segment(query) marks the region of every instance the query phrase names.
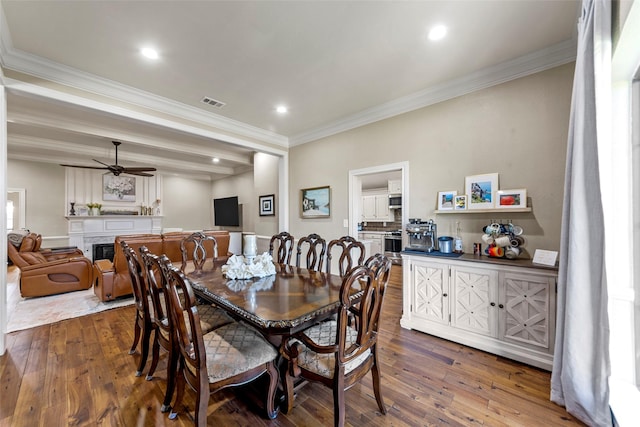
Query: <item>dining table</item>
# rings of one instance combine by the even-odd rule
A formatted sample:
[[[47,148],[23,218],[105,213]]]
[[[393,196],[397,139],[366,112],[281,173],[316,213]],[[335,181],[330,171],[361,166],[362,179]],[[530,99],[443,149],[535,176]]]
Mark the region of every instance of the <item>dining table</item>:
[[[250,324],[277,346],[283,336],[290,336],[332,316],[339,311],[340,303],[340,291],[343,280],[340,276],[285,264],[275,263],[275,274],[247,279],[228,279],[218,266],[195,272],[186,271],[186,276],[191,284],[195,294],[200,299],[224,309],[233,316]],[[355,290],[350,297],[356,302],[362,294]]]

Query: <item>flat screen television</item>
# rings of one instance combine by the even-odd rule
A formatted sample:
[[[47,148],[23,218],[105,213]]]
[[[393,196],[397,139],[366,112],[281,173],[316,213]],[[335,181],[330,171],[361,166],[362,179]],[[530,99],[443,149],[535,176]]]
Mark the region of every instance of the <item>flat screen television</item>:
[[[214,209],[214,224],[217,226],[239,226],[240,222],[239,205],[237,196],[213,199]]]

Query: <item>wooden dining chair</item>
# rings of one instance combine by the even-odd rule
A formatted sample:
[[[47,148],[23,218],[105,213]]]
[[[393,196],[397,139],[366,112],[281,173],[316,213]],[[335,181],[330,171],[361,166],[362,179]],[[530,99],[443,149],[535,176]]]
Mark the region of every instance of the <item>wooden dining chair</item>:
[[[181,406],[186,384],[196,392],[195,415],[195,423],[196,427],[207,426],[207,410],[210,395],[224,388],[246,384],[260,377],[266,372],[269,377],[269,384],[264,397],[267,416],[271,419],[276,417],[275,396],[279,377],[275,362],[278,353],[272,345],[266,341],[260,333],[241,323],[231,323],[204,334],[201,328],[200,315],[191,285],[180,270],[173,268],[170,272],[168,283],[169,305],[178,345],[179,356],[176,401],[168,418],[175,419]]]
[[[158,365],[160,347],[168,353],[167,374],[167,386],[161,412],[165,412],[170,409],[171,401],[175,388],[178,354],[176,337],[172,333],[171,321],[168,310],[169,305],[167,287],[167,281],[172,265],[169,259],[164,255],[158,256],[149,252],[147,246],[141,246],[139,250],[143,262],[146,284],[152,304],[154,315],[151,320],[155,323],[155,332],[152,350],[152,363],[146,379],[151,380]],[[207,304],[200,304],[198,308],[200,315],[201,328],[205,333],[224,325],[235,321],[223,310]]]
[[[190,259],[193,263],[195,273],[202,272],[204,266],[207,261],[208,260],[212,261],[212,268],[215,268],[215,262],[218,256],[217,243],[215,237],[207,235],[202,232],[196,232],[182,239],[180,246],[182,257],[181,271],[185,271]]]
[[[327,249],[326,264],[326,273],[331,274],[333,256],[339,254],[338,261],[338,273],[342,278],[349,270],[357,265],[362,265],[365,259],[365,247],[363,243],[351,236],[344,236],[339,239],[331,240],[328,245]]]
[[[283,232],[272,236],[270,240],[269,247],[269,254],[273,256],[274,252],[274,249],[277,249],[276,255],[274,258],[274,262],[282,264],[289,264],[291,259],[293,249],[294,241],[294,237],[287,232]]]
[[[136,316],[134,326],[134,341],[129,351],[129,354],[134,354],[139,341],[141,345],[141,357],[137,367],[136,376],[141,376],[147,361],[150,346],[151,336],[156,327],[153,311],[147,288],[144,283],[143,270],[134,250],[124,241],[120,242],[126,260],[131,280],[136,310]]]
[[[288,364],[284,382],[285,396],[285,409],[290,410],[293,405],[293,383],[295,378],[300,378],[321,383],[333,390],[334,402],[334,426],[345,426],[345,392],[371,371],[373,380],[373,388],[377,403],[381,413],[387,414],[380,387],[380,369],[377,345],[380,313],[391,266],[390,260],[380,254],[369,261],[369,266],[359,265],[350,270],[344,278],[340,292],[340,309],[336,320],[321,322],[285,340],[282,353]],[[362,298],[357,302],[358,308],[355,312],[358,321],[350,325],[349,318],[354,313],[350,308],[356,303],[350,299],[354,291],[362,291]]]
[[[310,270],[321,271],[327,247],[326,241],[317,234],[313,233],[305,237],[300,238],[297,244],[296,263],[296,267],[304,267]],[[301,265],[302,252],[306,249],[306,257],[305,255],[306,265]]]

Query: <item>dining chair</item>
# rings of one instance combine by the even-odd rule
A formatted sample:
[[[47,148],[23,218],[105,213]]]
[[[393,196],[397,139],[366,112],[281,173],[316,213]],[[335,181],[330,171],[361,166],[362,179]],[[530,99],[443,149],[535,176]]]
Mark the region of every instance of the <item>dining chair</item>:
[[[139,250],[143,263],[147,289],[151,300],[154,314],[152,318],[155,328],[155,332],[152,350],[152,363],[145,379],[152,380],[159,361],[159,351],[161,347],[168,353],[167,370],[167,386],[161,412],[166,412],[170,409],[171,401],[175,387],[175,381],[177,368],[178,352],[176,345],[176,339],[173,335],[168,309],[169,305],[167,287],[167,278],[172,267],[170,260],[164,255],[158,256],[150,252],[146,246],[141,246]],[[224,325],[235,321],[223,310],[207,304],[200,304],[199,307],[201,328],[205,333]]]
[[[274,249],[277,249],[276,255],[274,259],[276,263],[283,264],[289,264],[291,259],[293,249],[294,241],[294,237],[287,232],[283,232],[272,236],[270,240],[269,247],[269,254],[273,256]]]
[[[267,415],[271,420],[276,417],[275,397],[279,376],[275,363],[278,353],[273,346],[264,339],[262,335],[252,328],[237,322],[226,325],[204,334],[201,328],[200,315],[191,285],[180,270],[172,268],[168,279],[169,304],[179,352],[176,401],[168,418],[175,419],[181,406],[186,384],[196,392],[195,415],[195,425],[199,427],[207,425],[207,410],[210,395],[224,388],[246,384],[259,378],[265,373],[270,377],[264,403]]]
[[[343,278],[350,269],[357,265],[362,265],[365,259],[365,247],[363,243],[351,236],[344,236],[339,239],[331,240],[328,245],[327,249],[326,264],[326,270],[327,274],[331,274],[332,262],[334,253],[339,254],[338,263],[338,274]]]
[[[302,252],[306,247],[306,263],[304,267],[310,270],[321,271],[327,247],[326,240],[320,237],[318,234],[312,233],[305,237],[300,238],[297,244],[296,263],[296,267],[303,267],[301,264]]]
[[[142,267],[134,251],[124,240],[120,242],[126,260],[131,280],[136,310],[136,317],[134,325],[134,339],[133,344],[129,351],[129,354],[134,354],[138,344],[141,340],[141,357],[137,367],[136,376],[141,376],[147,361],[149,350],[151,335],[156,327],[152,308],[147,288],[144,283]]]
[[[340,292],[340,307],[337,319],[321,322],[284,340],[282,354],[288,361],[287,371],[284,376],[285,407],[288,411],[293,405],[293,379],[298,378],[321,383],[333,390],[334,402],[334,426],[345,426],[345,391],[362,379],[370,370],[372,374],[374,395],[381,413],[387,414],[380,387],[380,369],[377,344],[380,313],[391,266],[391,262],[382,255],[378,255],[367,261],[369,265],[357,265],[344,276]],[[358,320],[351,325],[348,318],[354,314],[350,309],[357,302],[358,309],[354,312]],[[362,291],[362,297],[357,301],[351,301],[352,292]]]
[[[207,235],[202,232],[195,232],[181,240],[180,248],[182,255],[182,260],[181,271],[185,271],[189,260],[192,260],[195,273],[201,272],[207,260],[211,260],[213,263],[213,268],[215,268],[215,262],[218,256],[217,243],[215,237]]]

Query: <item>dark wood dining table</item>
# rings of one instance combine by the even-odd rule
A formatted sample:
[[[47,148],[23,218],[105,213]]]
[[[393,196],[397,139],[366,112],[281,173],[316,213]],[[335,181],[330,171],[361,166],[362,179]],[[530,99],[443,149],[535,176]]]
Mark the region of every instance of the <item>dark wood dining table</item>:
[[[226,278],[220,268],[208,269],[200,273],[187,272],[187,276],[197,296],[224,309],[232,315],[250,324],[256,328],[272,342],[277,345],[283,336],[289,336],[331,316],[338,311],[340,304],[339,297],[342,280],[340,276],[315,271],[284,264],[275,264],[277,274],[265,277],[240,280]],[[356,300],[361,297],[356,291],[351,298]]]

